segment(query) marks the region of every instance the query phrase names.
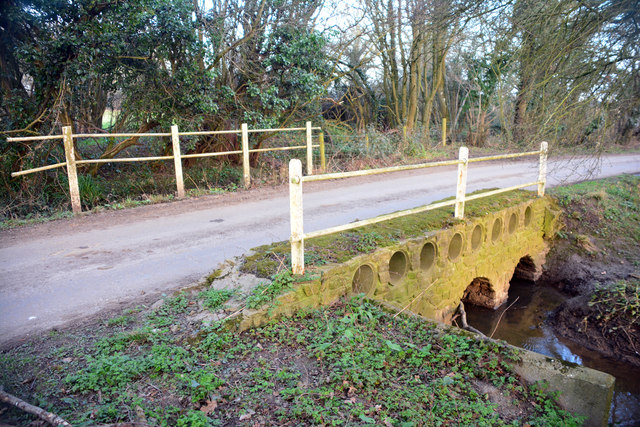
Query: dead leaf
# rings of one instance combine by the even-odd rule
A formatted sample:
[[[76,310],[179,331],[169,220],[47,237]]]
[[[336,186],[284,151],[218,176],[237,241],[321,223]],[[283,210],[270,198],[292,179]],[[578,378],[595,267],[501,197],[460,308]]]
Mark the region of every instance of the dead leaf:
[[[249,419],[255,414],[255,411],[251,410],[248,410],[247,413],[244,414],[239,417],[239,420],[242,421]]]
[[[205,405],[203,405],[200,409],[200,411],[204,413],[206,415],[210,415],[216,409],[218,405],[216,400],[208,400]]]

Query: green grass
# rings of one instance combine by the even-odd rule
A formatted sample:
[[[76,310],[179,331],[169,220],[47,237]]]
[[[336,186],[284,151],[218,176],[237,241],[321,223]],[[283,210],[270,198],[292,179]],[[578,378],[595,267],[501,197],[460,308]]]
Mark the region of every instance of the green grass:
[[[202,328],[197,338],[155,327],[153,316],[146,316],[147,327],[112,334],[81,348],[66,347],[56,352],[56,359],[43,358],[35,348],[22,347],[1,355],[2,366],[23,368],[4,372],[2,380],[7,389],[66,418],[74,425],[136,421],[142,414],[148,424],[161,426],[260,425],[402,425],[579,425],[580,420],[561,410],[543,387],[529,387],[512,372],[519,355],[514,350],[494,341],[476,340],[467,334],[439,330],[432,323],[406,316],[393,317],[371,302],[357,297],[326,308],[307,312],[239,334],[229,332],[217,325]],[[504,412],[477,387],[481,383],[493,387],[520,410]],[[177,317],[190,305],[187,297],[173,297],[161,307],[161,316]],[[24,378],[37,378],[27,389]],[[57,358],[71,361],[61,364]]]

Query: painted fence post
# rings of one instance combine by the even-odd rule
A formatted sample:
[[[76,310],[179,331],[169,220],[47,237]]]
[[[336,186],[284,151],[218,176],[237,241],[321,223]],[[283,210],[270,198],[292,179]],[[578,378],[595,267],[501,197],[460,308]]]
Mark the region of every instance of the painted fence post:
[[[313,161],[312,138],[312,126],[311,121],[306,121],[306,144],[307,150],[306,155],[307,171],[307,175],[313,175]]]
[[[178,130],[178,125],[172,125],[171,128],[172,145],[173,149],[174,163],[176,179],[177,195],[178,198],[183,198],[185,195],[181,155],[180,144]]]
[[[242,123],[241,128],[241,133],[243,161],[243,169],[244,185],[245,189],[249,188],[251,179],[250,176],[250,166],[249,153],[248,130],[248,126],[246,123]]]
[[[67,168],[68,180],[72,209],[73,214],[78,214],[82,212],[79,188],[74,148],[72,130],[71,126],[66,126],[62,128],[63,132],[63,138]]]
[[[298,159],[291,159],[289,165],[289,179],[290,201],[290,215],[291,235],[290,239],[291,247],[291,256],[292,270],[293,274],[300,275],[304,273],[304,243],[303,238],[304,234],[303,223],[302,188],[302,162]]]
[[[325,147],[324,136],[324,132],[321,130],[319,134],[320,155],[321,171],[322,173],[326,173],[326,166]]]
[[[443,147],[447,145],[446,137],[447,133],[447,119],[448,118],[444,117],[442,119],[442,145]]]
[[[469,151],[467,147],[460,147],[459,152],[459,158],[460,162],[458,165],[458,173],[456,197],[455,212],[455,218],[464,218],[465,199],[467,179],[467,170],[469,155]]]
[[[542,197],[545,193],[547,166],[548,144],[546,141],[542,141],[540,147],[539,173],[538,180],[538,196]]]

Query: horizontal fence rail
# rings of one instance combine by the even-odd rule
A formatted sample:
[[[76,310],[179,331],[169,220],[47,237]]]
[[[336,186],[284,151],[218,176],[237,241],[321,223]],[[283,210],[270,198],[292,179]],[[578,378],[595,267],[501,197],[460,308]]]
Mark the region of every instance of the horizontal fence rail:
[[[413,165],[391,167],[342,173],[303,176],[302,169],[302,163],[297,159],[290,160],[289,169],[290,213],[291,233],[290,237],[292,270],[294,274],[304,274],[304,240],[349,230],[409,215],[449,206],[455,206],[454,217],[463,219],[465,202],[519,189],[536,186],[538,196],[543,196],[545,190],[547,165],[548,143],[542,142],[538,151],[480,157],[470,159],[468,147],[460,147],[458,160],[425,163]],[[455,199],[396,212],[325,229],[305,233],[303,224],[302,183],[307,182],[354,177],[451,165],[458,165],[457,184]],[[469,163],[528,156],[539,155],[539,163],[538,180],[505,188],[485,192],[468,196],[466,195],[467,169]]]
[[[74,214],[81,212],[81,204],[77,173],[77,165],[111,163],[122,163],[152,161],[174,160],[177,193],[178,199],[185,196],[182,162],[183,159],[211,157],[242,154],[243,176],[244,187],[248,189],[251,180],[249,158],[249,154],[275,151],[306,150],[307,170],[307,176],[313,176],[313,148],[320,148],[320,168],[323,173],[326,169],[324,138],[322,131],[318,133],[318,144],[313,144],[313,131],[321,131],[321,127],[313,127],[310,121],[306,121],[306,127],[256,129],[249,129],[246,123],[242,124],[239,130],[200,131],[180,132],[175,125],[171,127],[171,132],[149,133],[115,133],[73,134],[71,127],[62,127],[62,135],[56,135],[6,138],[8,142],[17,142],[55,140],[63,139],[65,154],[65,162],[14,172],[10,176],[16,177],[66,166],[67,171],[72,209]],[[171,137],[173,154],[165,156],[118,158],[90,159],[76,160],[74,139],[87,138],[130,138],[132,137]],[[189,136],[222,135],[225,134],[241,134],[242,150],[189,154],[180,154],[180,136]],[[281,147],[250,149],[248,135],[252,133],[276,133],[296,131],[306,131],[306,144],[287,147]]]

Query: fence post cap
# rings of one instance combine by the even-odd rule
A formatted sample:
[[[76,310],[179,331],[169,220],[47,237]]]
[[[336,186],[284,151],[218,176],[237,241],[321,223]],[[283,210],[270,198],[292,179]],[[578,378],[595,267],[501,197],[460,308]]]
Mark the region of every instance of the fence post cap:
[[[459,159],[461,160],[468,161],[469,157],[469,149],[465,146],[461,146],[459,149]]]

